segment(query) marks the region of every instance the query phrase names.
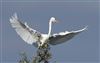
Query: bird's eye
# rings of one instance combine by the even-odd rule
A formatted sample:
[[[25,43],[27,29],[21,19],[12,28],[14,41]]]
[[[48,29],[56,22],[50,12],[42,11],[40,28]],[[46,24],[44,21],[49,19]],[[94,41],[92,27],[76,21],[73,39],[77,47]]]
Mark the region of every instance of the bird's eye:
[[[57,21],[55,20],[52,22],[57,23]]]

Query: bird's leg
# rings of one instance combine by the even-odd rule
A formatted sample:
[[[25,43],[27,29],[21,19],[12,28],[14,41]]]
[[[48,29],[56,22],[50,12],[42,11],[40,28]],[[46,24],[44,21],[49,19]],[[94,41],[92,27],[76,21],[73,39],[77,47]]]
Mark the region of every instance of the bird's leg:
[[[44,62],[45,63],[49,63],[46,59]]]
[[[40,41],[36,43],[38,43],[38,48],[39,50],[42,46],[41,45],[42,43]]]

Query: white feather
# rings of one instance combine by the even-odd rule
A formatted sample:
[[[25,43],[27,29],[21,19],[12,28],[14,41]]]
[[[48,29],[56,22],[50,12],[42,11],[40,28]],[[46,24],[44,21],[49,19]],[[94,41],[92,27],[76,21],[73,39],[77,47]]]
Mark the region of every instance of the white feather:
[[[74,36],[87,29],[87,25],[86,27],[80,30],[74,31],[72,31],[68,32],[70,31],[61,32],[57,34],[57,33],[52,35],[49,39],[49,43],[52,45],[55,45],[60,44],[66,42],[74,37]]]
[[[51,31],[52,23],[57,21],[54,19],[56,18],[52,17],[51,18],[49,22],[49,29],[48,34],[42,34],[39,32],[29,27],[26,22],[24,23],[20,22],[18,18],[16,12],[13,17],[12,15],[12,18],[10,18],[10,22],[12,26],[20,37],[27,43],[30,44],[37,43],[38,45],[38,47],[43,45],[44,43],[48,43],[52,45],[56,45],[62,43],[63,43],[73,38],[74,36],[87,29],[87,27],[84,28],[80,30],[74,31],[69,31],[71,32],[67,31],[58,33],[56,33],[52,35],[51,36]]]
[[[13,18],[10,18],[10,22],[13,28],[15,28],[15,30],[17,33],[23,40],[29,44],[33,44],[34,42],[38,41],[39,37],[36,35],[42,35],[40,33],[33,29],[28,26],[27,23],[23,24],[24,23],[20,22],[17,16],[17,14],[13,14],[15,15],[11,17]]]

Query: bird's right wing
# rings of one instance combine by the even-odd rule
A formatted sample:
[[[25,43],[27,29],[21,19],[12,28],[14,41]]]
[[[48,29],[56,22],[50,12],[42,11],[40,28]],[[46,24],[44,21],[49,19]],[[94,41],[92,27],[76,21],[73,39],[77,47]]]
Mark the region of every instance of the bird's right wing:
[[[20,22],[18,18],[16,12],[13,17],[12,15],[12,18],[10,18],[10,22],[12,26],[20,37],[27,43],[29,44],[33,44],[34,42],[38,41],[39,37],[40,39],[41,33],[31,28],[26,24],[28,23],[24,23]]]
[[[74,31],[69,31],[71,32],[67,31],[54,34],[49,38],[49,42],[51,45],[55,45],[63,43],[73,38],[74,36],[87,29],[87,27],[84,28],[80,30]]]

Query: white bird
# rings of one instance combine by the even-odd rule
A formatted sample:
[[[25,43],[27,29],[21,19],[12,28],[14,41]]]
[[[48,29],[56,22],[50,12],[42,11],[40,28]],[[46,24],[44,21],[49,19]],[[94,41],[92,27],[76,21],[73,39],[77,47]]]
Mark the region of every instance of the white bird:
[[[32,45],[33,44],[39,46],[37,47],[43,46],[43,44],[47,43],[53,45],[61,44],[62,43],[66,42],[71,39],[76,35],[81,32],[87,29],[87,27],[84,28],[80,30],[74,31],[67,31],[54,34],[51,35],[51,31],[52,23],[56,23],[58,21],[53,17],[51,17],[49,23],[49,29],[48,34],[43,34],[29,27],[26,22],[24,23],[21,22],[18,18],[16,12],[12,17],[11,19],[10,17],[10,22],[12,26],[20,37],[27,43]]]

